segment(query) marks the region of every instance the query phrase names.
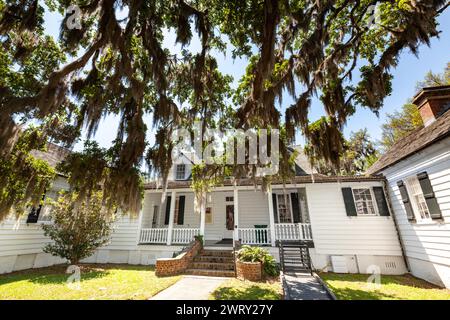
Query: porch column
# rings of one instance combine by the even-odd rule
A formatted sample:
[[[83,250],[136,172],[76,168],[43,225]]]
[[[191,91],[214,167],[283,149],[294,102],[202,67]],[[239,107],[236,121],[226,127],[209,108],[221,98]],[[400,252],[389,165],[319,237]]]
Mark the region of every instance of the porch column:
[[[168,232],[167,241],[167,245],[171,245],[172,241],[173,226],[174,220],[175,210],[176,196],[176,192],[174,191],[172,191],[171,196],[170,210],[169,219]]]
[[[203,240],[205,241],[204,236],[205,238],[205,222],[207,199],[207,195],[205,192],[202,196],[202,200],[200,208],[200,235],[203,236]]]
[[[235,184],[234,186],[234,193],[233,198],[234,196],[234,203],[233,201],[234,207],[234,225],[235,223],[234,230],[234,241],[239,241],[239,207],[238,190]]]
[[[141,209],[139,214],[138,221],[138,230],[137,241],[136,239],[137,244],[139,244],[141,240],[141,235],[143,220],[144,212],[145,196],[144,198]],[[152,203],[153,205],[153,202]]]
[[[274,246],[275,246],[275,240],[276,235],[275,230],[275,224],[274,215],[273,204],[272,189],[273,188],[269,187],[267,194],[268,199],[269,211],[270,232],[271,241],[271,245]]]

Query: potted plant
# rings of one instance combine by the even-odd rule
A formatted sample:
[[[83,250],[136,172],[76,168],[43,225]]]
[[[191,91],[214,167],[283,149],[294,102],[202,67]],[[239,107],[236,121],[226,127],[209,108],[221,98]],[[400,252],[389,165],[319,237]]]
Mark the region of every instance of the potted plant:
[[[279,269],[277,264],[275,260],[271,254],[265,249],[258,247],[252,247],[245,244],[237,253],[237,260],[236,265],[238,278],[255,281],[261,280],[263,276],[273,277],[279,275]]]

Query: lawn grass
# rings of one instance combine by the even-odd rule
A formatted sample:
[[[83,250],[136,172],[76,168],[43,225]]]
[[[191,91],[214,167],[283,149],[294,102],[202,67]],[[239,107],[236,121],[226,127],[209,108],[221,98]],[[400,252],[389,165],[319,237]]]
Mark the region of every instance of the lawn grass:
[[[374,283],[367,283],[368,275],[358,274],[345,274],[321,273],[320,276],[338,299],[343,300],[450,300],[450,290],[440,288],[423,280],[414,277],[410,275],[395,276],[381,275],[381,285],[377,287]]]
[[[22,299],[37,300],[124,300],[132,299],[136,300],[149,298],[178,281],[181,277],[169,277],[159,278],[155,276],[154,268],[149,266],[113,265],[82,265],[80,286],[79,290],[71,288],[65,283],[70,275],[65,273],[67,266],[62,265],[45,268],[22,271],[4,275],[0,275],[0,300]]]
[[[218,287],[211,295],[211,300],[280,300],[282,296],[282,288],[279,279],[274,279],[263,282],[259,282],[245,281],[237,279],[230,279]]]

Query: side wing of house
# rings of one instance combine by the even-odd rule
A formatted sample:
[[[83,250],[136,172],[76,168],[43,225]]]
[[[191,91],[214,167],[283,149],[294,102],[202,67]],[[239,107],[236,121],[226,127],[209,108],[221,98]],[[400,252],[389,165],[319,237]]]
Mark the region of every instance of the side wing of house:
[[[450,137],[435,144],[386,169],[382,172],[389,182],[389,192],[401,235],[410,269],[414,275],[439,285],[450,288]]]
[[[31,208],[22,216],[18,219],[12,216],[0,223],[0,273],[5,273],[13,271],[34,268],[44,267],[63,262],[62,260],[52,256],[43,252],[43,248],[50,240],[44,234],[40,224],[49,223],[48,207],[44,206],[39,208]],[[46,193],[46,197],[55,198],[58,192],[62,189],[67,188],[67,183],[64,178],[58,177],[54,182],[51,189]]]

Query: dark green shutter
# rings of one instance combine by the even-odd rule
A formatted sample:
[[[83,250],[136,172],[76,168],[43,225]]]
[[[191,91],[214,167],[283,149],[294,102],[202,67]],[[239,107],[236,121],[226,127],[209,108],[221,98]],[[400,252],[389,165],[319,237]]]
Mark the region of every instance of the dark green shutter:
[[[165,221],[165,225],[168,225],[170,220],[170,212],[171,200],[171,196],[168,196],[166,200],[166,204]]]
[[[429,178],[427,173],[425,172],[424,172],[417,175],[420,184],[425,199],[432,219],[442,219],[442,214],[438,203],[436,198]]]
[[[184,219],[185,201],[185,196],[180,196],[179,199],[179,204],[178,219],[177,224],[179,225],[183,225],[184,223]]]
[[[352,189],[350,188],[342,188],[342,192],[344,200],[347,216],[357,216],[357,213],[355,204],[353,196]]]
[[[277,223],[279,222],[278,218],[277,205],[277,196],[274,192],[272,195],[273,203],[273,208],[274,222]]]
[[[406,187],[403,181],[398,181],[397,183],[402,199],[407,216],[407,219],[410,221],[414,221],[415,219],[412,207],[408,194]]]
[[[301,220],[300,215],[299,201],[298,197],[298,193],[291,193],[291,204],[293,216],[294,223],[300,223]]]
[[[37,223],[39,218],[40,213],[42,209],[43,203],[46,197],[46,196],[45,192],[42,197],[41,203],[40,203],[38,207],[33,207],[28,215],[26,222],[27,223]]]
[[[373,190],[375,197],[379,213],[380,216],[390,216],[389,208],[387,203],[383,187],[373,187]]]

